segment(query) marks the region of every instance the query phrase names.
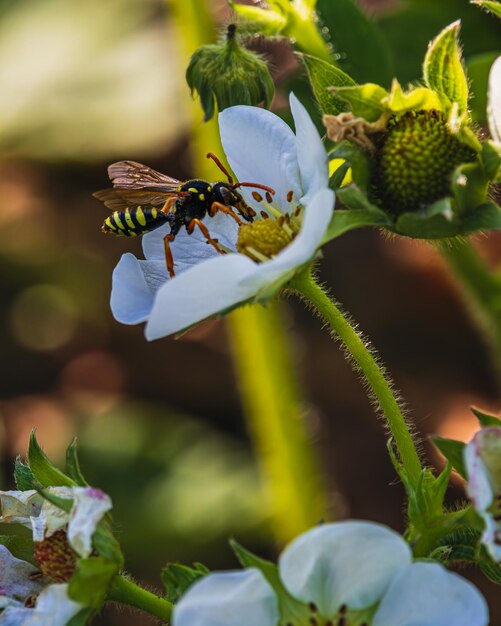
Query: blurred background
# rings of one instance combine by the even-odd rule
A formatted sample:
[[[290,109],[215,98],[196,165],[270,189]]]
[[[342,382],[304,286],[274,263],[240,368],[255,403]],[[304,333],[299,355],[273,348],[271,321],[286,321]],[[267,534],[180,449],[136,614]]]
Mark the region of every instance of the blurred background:
[[[78,435],[87,480],[111,493],[129,570],[141,581],[159,589],[159,569],[168,561],[201,561],[213,569],[237,565],[226,543],[230,535],[262,555],[272,556],[275,550],[256,465],[247,433],[224,320],[208,322],[178,340],[171,338],[147,344],[140,327],[124,327],[113,320],[108,306],[112,269],[125,250],[140,254],[140,242],[106,237],[99,230],[107,210],[90,195],[108,184],[105,167],[114,160],[131,159],[144,162],[179,179],[193,178],[190,126],[203,123],[201,111],[193,122],[188,113],[189,92],[184,81],[183,29],[171,17],[170,5],[158,0],[0,0],[0,443],[3,488],[11,488],[14,456],[25,453],[30,429],[36,426],[40,442],[54,460],[62,463],[69,440]],[[488,349],[441,258],[430,245],[401,238],[388,239],[372,229],[347,234],[327,247],[320,275],[377,347],[408,404],[433,462],[441,467],[442,461],[426,442],[430,433],[467,440],[477,427],[469,405],[499,412],[499,386]],[[386,454],[384,433],[360,385],[338,349],[300,304],[290,299],[284,317],[303,391],[305,415],[328,486],[333,516],[373,519],[403,531],[402,492]],[[475,72],[475,60],[501,48],[501,32],[495,20],[461,0],[392,2],[368,0],[362,4],[378,22],[395,56],[395,73],[403,83],[418,78],[427,42],[452,20],[462,17],[464,50]],[[281,112],[289,89],[308,90],[304,74],[286,44],[257,41],[252,44],[268,56],[278,88],[273,110]],[[491,265],[501,262],[500,235],[490,235],[474,242]],[[154,624],[154,619],[106,610],[101,624]],[[485,74],[475,73],[475,111],[479,125],[485,124]],[[493,624],[501,623],[501,607],[494,586],[480,578],[476,581],[490,600]],[[217,24],[226,25],[232,16],[223,0],[206,0]],[[454,497],[461,497],[463,490],[458,478]]]

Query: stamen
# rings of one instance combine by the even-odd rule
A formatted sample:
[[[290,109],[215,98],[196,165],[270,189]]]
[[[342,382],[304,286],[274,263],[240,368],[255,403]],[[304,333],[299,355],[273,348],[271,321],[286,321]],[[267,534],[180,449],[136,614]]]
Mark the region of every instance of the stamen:
[[[264,219],[269,219],[270,216],[265,211],[261,211],[260,214],[263,220]]]
[[[263,196],[256,191],[253,191],[252,194],[253,197],[256,202],[262,202],[263,200]]]
[[[291,189],[287,194],[287,200],[289,203],[292,202],[293,196],[293,192]]]
[[[266,194],[266,199],[268,203],[268,204],[272,204],[273,200],[271,193],[267,191]]]

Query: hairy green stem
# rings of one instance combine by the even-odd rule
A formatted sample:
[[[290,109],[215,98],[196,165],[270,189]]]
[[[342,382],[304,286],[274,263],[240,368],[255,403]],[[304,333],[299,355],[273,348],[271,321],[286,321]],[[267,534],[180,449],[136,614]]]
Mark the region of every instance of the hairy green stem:
[[[108,596],[108,600],[134,607],[161,619],[165,623],[169,623],[171,616],[173,604],[142,588],[123,576],[117,576],[113,581]]]
[[[462,290],[463,294],[472,314],[485,336],[498,374],[499,384],[501,384],[501,276],[493,274],[470,242],[464,241],[450,244],[436,245]]]
[[[412,485],[417,486],[422,470],[420,459],[410,431],[399,404],[392,390],[392,385],[374,357],[374,351],[353,327],[350,322],[332,299],[331,300],[309,273],[304,272],[293,279],[291,286],[305,302],[309,304],[328,325],[343,344],[352,361],[352,365],[362,373],[377,400],[397,448],[401,462]]]
[[[228,319],[228,329],[246,417],[271,510],[273,532],[278,543],[283,544],[326,517],[327,500],[316,458],[303,421],[294,372],[287,346],[286,325],[283,320],[279,304],[266,311],[257,306],[235,311]],[[215,29],[205,0],[167,0],[174,16],[183,61],[187,66],[189,57],[198,47],[214,40]],[[216,119],[206,123],[201,122],[202,114],[197,102],[192,104],[193,119],[192,132],[193,158],[196,174],[213,181],[218,174],[213,165],[205,156],[210,150],[223,157]]]

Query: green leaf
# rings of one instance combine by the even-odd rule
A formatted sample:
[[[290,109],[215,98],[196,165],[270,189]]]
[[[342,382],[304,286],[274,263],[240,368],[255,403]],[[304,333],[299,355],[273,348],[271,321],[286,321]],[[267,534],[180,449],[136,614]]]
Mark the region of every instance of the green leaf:
[[[360,8],[355,0],[318,0],[316,10],[322,24],[328,28],[335,51],[340,56],[339,63],[346,72],[359,82],[373,81],[388,86],[393,76],[393,65],[387,42],[377,26]]]
[[[14,474],[16,486],[18,490],[22,491],[26,491],[30,490],[34,488],[35,480],[33,473],[28,465],[24,464],[18,456],[15,462],[15,467]]]
[[[102,557],[90,557],[92,558],[80,559],[77,562],[75,571],[69,582],[68,594],[71,599],[87,607],[100,608],[104,602],[111,582],[119,570],[119,566],[115,563],[108,561]]]
[[[429,47],[424,60],[423,75],[426,85],[452,104],[457,103],[460,114],[466,113],[468,104],[468,83],[461,59],[461,52],[458,41],[458,35],[460,27],[460,22],[456,21],[444,29],[434,40]]]
[[[98,554],[107,560],[116,564],[122,567],[124,563],[124,559],[120,545],[114,536],[107,521],[102,520],[98,525],[93,535],[92,540],[93,545]]]
[[[38,489],[38,491],[42,497],[55,506],[67,513],[70,513],[73,506],[73,500],[69,498],[62,498],[51,493],[45,489]]]
[[[464,163],[458,166],[454,171],[452,178],[451,188],[456,202],[457,213],[460,215],[465,215],[474,210],[479,206],[487,202],[487,195],[489,183],[482,166],[478,161],[474,163]]]
[[[501,230],[501,207],[500,207],[494,203],[485,203],[476,208],[475,210],[464,217],[461,226],[461,234],[468,235],[476,232],[494,230]]]
[[[346,103],[334,94],[328,91],[328,87],[334,87],[351,86],[356,84],[354,80],[347,74],[340,69],[325,61],[307,54],[299,54],[305,65],[314,94],[324,114],[336,115],[348,109]]]
[[[85,626],[93,616],[96,611],[92,608],[85,608],[72,618],[65,626]]]
[[[345,161],[339,165],[330,178],[329,183],[329,187],[335,191],[337,191],[341,186],[351,166],[347,161]]]
[[[491,414],[486,413],[474,407],[471,407],[471,410],[480,423],[481,427],[501,427],[501,419]]]
[[[161,578],[166,590],[166,599],[172,603],[175,604],[193,583],[207,575],[210,570],[200,563],[195,563],[193,568],[184,565],[171,563],[164,568],[161,573]]]
[[[467,475],[463,458],[463,452],[466,444],[463,442],[437,436],[433,436],[432,440],[434,444],[451,465],[454,470],[463,478],[467,479]]]
[[[443,198],[428,207],[425,212],[417,211],[404,213],[399,216],[396,223],[396,231],[400,234],[414,238],[421,239],[440,239],[453,237],[459,235],[459,228],[454,212],[451,198]]]
[[[475,4],[487,10],[497,17],[501,18],[501,3],[496,1],[488,0],[472,0],[472,4]]]
[[[331,92],[335,94],[348,103],[353,114],[358,117],[362,117],[369,122],[373,122],[379,119],[382,114],[387,108],[383,102],[389,95],[385,89],[374,83],[364,83],[366,84],[343,87],[335,87],[331,88]]]
[[[499,55],[499,51],[494,51],[476,55],[467,59],[467,73],[470,85],[470,92],[472,95],[470,102],[470,107],[473,120],[481,124],[485,124],[487,119],[486,113],[487,107],[487,97],[489,72],[493,62]]]
[[[35,430],[31,431],[28,453],[28,458],[29,466],[36,479],[43,487],[56,486],[76,486],[76,483],[52,464],[39,445],[36,438]]]
[[[483,169],[487,178],[492,181],[497,179],[499,175],[501,167],[501,146],[491,141],[487,140],[482,143],[482,149],[481,158]]]
[[[280,34],[286,24],[287,20],[283,14],[269,8],[263,9],[256,6],[235,3],[230,1],[229,5],[237,14],[241,16],[244,20],[238,30],[245,32],[258,32],[265,35],[272,36]]]
[[[392,83],[392,85],[390,93],[385,106],[394,114],[402,114],[407,111],[432,110],[442,110],[442,104],[437,94],[433,91],[425,87],[417,87],[404,92],[401,86],[396,79]]]
[[[68,447],[66,453],[66,469],[70,477],[75,481],[77,485],[85,487],[88,486],[88,482],[85,479],[81,471],[79,462],[78,458],[77,447],[77,442],[76,437]]]
[[[10,551],[12,555],[19,559],[32,563],[34,563],[34,550],[35,548],[31,533],[24,535],[19,535],[15,534],[11,535],[0,535],[0,544],[6,547]]]
[[[355,184],[351,184],[338,190],[337,197],[345,206],[352,210],[363,210],[372,213],[379,223],[390,226],[391,222],[388,216],[380,209],[369,201],[367,197],[359,187]]]

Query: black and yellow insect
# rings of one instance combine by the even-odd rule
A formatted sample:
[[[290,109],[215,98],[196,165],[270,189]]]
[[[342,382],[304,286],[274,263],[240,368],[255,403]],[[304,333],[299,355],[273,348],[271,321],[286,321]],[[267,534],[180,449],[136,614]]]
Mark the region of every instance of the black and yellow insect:
[[[273,190],[267,186],[256,183],[235,182],[216,156],[210,153],[206,157],[213,159],[220,169],[228,177],[228,182],[218,182],[212,183],[197,179],[183,182],[156,171],[145,165],[131,161],[123,161],[109,165],[108,172],[113,188],[97,192],[93,195],[114,211],[103,223],[102,232],[131,237],[143,235],[165,224],[170,224],[170,231],[164,238],[166,264],[171,277],[175,276],[173,256],[169,244],[184,225],[189,235],[198,227],[211,245],[220,253],[225,253],[216,240],[211,237],[208,228],[202,221],[206,216],[213,217],[219,212],[223,212],[233,218],[239,225],[243,223],[239,215],[248,222],[252,222],[256,213],[245,201],[236,188],[244,186],[259,188],[273,194]]]

